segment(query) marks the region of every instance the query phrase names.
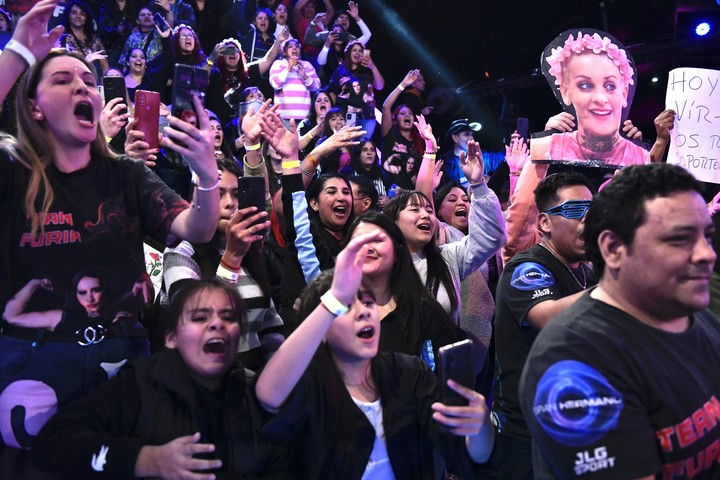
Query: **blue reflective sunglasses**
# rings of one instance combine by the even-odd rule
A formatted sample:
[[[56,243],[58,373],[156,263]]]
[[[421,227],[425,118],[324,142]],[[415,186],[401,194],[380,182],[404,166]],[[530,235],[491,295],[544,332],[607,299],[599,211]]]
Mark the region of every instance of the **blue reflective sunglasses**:
[[[568,219],[581,219],[587,212],[591,205],[591,200],[570,200],[542,212],[551,215],[560,215]]]

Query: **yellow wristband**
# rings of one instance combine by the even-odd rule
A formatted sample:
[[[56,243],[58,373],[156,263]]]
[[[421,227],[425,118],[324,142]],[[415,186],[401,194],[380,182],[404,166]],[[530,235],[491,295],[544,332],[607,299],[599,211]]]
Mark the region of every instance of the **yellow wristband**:
[[[429,154],[427,153],[422,156],[425,158],[427,158],[431,160],[435,160],[436,158],[436,154]]]
[[[248,151],[252,151],[257,150],[260,148],[261,144],[259,143],[252,145],[244,145],[245,150]]]
[[[288,161],[283,161],[282,160],[281,165],[283,169],[289,169],[296,168],[300,167],[300,161],[298,160],[290,160]]]

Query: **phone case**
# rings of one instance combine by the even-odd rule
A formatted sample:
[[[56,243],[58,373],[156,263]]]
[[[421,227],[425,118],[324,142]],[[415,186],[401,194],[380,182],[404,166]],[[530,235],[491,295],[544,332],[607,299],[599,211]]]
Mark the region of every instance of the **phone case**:
[[[121,98],[125,104],[126,103],[127,93],[124,77],[114,76],[104,76],[102,84],[105,103],[107,103],[115,98]]]
[[[144,132],[145,136],[145,141],[150,145],[150,149],[158,148],[159,111],[160,103],[160,97],[159,93],[150,91],[138,90],[135,93],[135,117],[139,120],[136,129]]]
[[[195,94],[203,101],[206,93],[209,79],[208,73],[205,69],[182,64],[176,64],[174,72],[172,103],[172,115],[194,125],[197,123],[197,115],[192,100],[192,95]]]
[[[447,386],[447,380],[451,379],[460,384],[468,388],[473,389],[474,384],[473,361],[472,356],[473,352],[471,340],[463,340],[463,341],[441,347],[438,351],[438,371],[442,387],[442,402],[447,405],[460,406],[469,404],[467,399],[454,391]]]
[[[257,208],[257,213],[265,210],[265,181],[263,177],[240,177],[238,180],[238,209],[241,209],[253,206]],[[265,219],[261,219],[253,224],[264,223]]]

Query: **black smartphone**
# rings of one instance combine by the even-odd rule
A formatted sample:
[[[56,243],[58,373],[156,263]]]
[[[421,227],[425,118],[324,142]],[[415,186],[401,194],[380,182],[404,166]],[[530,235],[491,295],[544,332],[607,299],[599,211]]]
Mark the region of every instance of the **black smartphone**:
[[[223,47],[219,50],[219,54],[222,55],[232,55],[238,52],[237,48],[236,47],[231,45],[228,45]]]
[[[106,104],[115,98],[121,98],[124,105],[126,103],[127,91],[124,77],[116,76],[104,76],[102,82],[104,99]]]
[[[209,76],[207,70],[197,67],[181,64],[176,64],[174,72],[172,99],[172,115],[187,122],[197,126],[197,116],[192,99],[193,93],[203,102],[207,89]]]
[[[163,32],[167,29],[166,26],[166,22],[164,18],[160,13],[156,12],[153,16],[154,23],[158,26],[159,29]]]
[[[442,403],[446,405],[459,406],[464,406],[468,405],[468,400],[447,386],[447,380],[451,379],[456,382],[472,390],[474,384],[473,361],[473,343],[470,339],[444,346],[438,349],[437,371],[439,375],[442,386],[441,393]]]
[[[238,209],[241,209],[253,206],[257,208],[256,214],[266,209],[265,194],[265,177],[245,176],[238,179]],[[253,225],[264,223],[267,219],[265,218],[253,223]],[[262,231],[256,233],[262,235]]]

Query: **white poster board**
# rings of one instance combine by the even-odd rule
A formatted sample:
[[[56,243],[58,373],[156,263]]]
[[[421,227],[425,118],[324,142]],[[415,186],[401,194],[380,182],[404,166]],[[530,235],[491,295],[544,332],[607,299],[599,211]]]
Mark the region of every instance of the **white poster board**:
[[[720,183],[720,71],[696,68],[678,68],[669,72],[666,100],[666,108],[673,109],[676,113],[675,121],[671,134],[671,139],[668,151],[668,163],[678,164],[689,170],[699,180],[712,183]]]

